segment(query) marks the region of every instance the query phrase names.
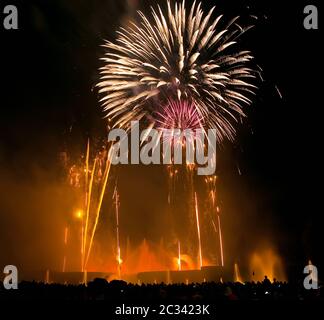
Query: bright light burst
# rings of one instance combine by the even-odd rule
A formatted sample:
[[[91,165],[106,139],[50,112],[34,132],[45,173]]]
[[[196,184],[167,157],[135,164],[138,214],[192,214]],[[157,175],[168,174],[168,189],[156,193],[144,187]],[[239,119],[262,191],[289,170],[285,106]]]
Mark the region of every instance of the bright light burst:
[[[201,3],[192,5],[190,12],[186,10],[185,1],[176,4],[173,10],[168,0],[166,16],[158,5],[157,10],[152,9],[152,21],[139,11],[141,22],[125,29],[121,27],[116,43],[106,42],[105,46],[107,50],[103,59],[105,64],[101,69],[101,81],[98,85],[103,96],[101,100],[107,117],[113,121],[115,127],[128,128],[132,120],[144,119],[152,124],[156,123],[155,115],[158,108],[162,105],[168,103],[169,99],[186,101],[190,104],[194,104],[198,113],[204,120],[204,128],[216,129],[219,141],[226,137],[232,141],[235,134],[234,123],[245,115],[242,107],[251,104],[250,97],[256,87],[249,82],[254,76],[254,72],[249,66],[252,57],[248,51],[238,51],[234,49],[237,39],[251,27],[243,28],[237,24],[238,16],[223,27],[222,16],[212,19],[214,8],[206,15],[202,12]]]

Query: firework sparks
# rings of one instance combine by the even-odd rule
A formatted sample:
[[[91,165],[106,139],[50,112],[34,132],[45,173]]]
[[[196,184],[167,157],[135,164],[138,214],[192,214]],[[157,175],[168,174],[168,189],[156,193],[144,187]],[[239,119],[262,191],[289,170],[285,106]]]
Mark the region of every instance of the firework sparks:
[[[148,128],[179,130],[216,129],[217,141],[225,139],[233,140],[235,136],[235,123],[245,117],[244,108],[252,103],[250,99],[256,88],[252,83],[257,72],[250,67],[250,63],[253,58],[250,52],[234,49],[239,37],[249,29],[238,26],[238,16],[225,24],[221,15],[213,18],[214,7],[205,15],[201,8],[201,3],[194,3],[188,12],[185,7],[185,1],[176,2],[173,9],[168,0],[166,13],[158,6],[156,10],[152,9],[152,19],[147,18],[143,13],[139,12],[141,21],[119,31],[116,43],[105,42],[106,53],[103,59],[104,64],[101,70],[101,79],[98,85],[103,107],[112,127],[130,128],[131,121],[140,120],[144,121]],[[90,143],[88,140],[85,161],[81,170],[73,166],[70,171],[70,184],[79,188],[84,182],[84,188],[80,188],[84,194],[82,200],[85,206],[82,216],[82,233],[81,244],[82,270],[86,270],[92,249],[108,179],[111,164],[109,160],[108,149],[90,164]],[[192,176],[194,164],[186,162],[186,167],[189,186],[188,198],[190,203],[190,222],[193,227],[196,221],[198,240],[198,263],[201,269],[203,262],[198,203]],[[208,184],[211,188],[208,199],[212,214],[211,220],[219,241],[219,263],[224,266],[223,247],[219,209],[217,205],[215,185],[216,177]],[[169,176],[169,189],[168,202],[172,211],[175,201],[176,185],[180,174],[174,166],[169,166],[168,170]],[[119,208],[117,188],[114,195],[116,202],[116,227],[118,274],[120,278],[122,260],[121,259],[119,232]],[[178,244],[178,269],[186,268],[186,262],[181,267],[181,248],[179,239]],[[187,249],[185,240],[182,244],[183,255]],[[196,148],[206,148],[205,143],[201,142]],[[201,221],[205,224],[204,214]],[[204,248],[205,258],[208,252]]]
[[[196,134],[196,130],[200,129],[204,133],[203,138],[205,135],[203,128],[203,120],[194,104],[194,103],[186,101],[169,100],[167,104],[155,115],[156,125],[163,135],[164,142],[168,145],[178,145],[183,148],[189,145],[195,150],[195,141],[198,147],[202,146],[204,142],[202,137]],[[186,134],[183,136],[177,136],[176,130]],[[187,159],[189,170],[192,163]]]
[[[89,189],[86,195],[87,197],[87,202],[86,219],[84,232],[84,236],[83,251],[85,255],[87,242],[88,232],[89,221],[90,211],[90,207],[92,191],[94,178],[95,173],[96,169],[97,159],[95,159],[92,170],[91,175],[89,187]],[[85,266],[85,261],[83,258],[83,270]]]
[[[93,242],[97,227],[99,219],[101,209],[103,200],[107,185],[111,164],[110,158],[108,157],[105,171],[104,175],[102,188],[100,194],[99,200],[96,212],[95,220],[91,235],[90,237],[88,250],[87,255],[85,261],[85,267],[87,266],[92,248]]]
[[[196,220],[197,226],[198,244],[198,249],[199,263],[200,269],[201,269],[203,265],[202,252],[201,239],[200,228],[199,217],[198,202],[197,197],[197,193],[195,193],[195,202]]]
[[[86,155],[85,166],[85,207],[87,211],[88,205],[88,201],[90,205],[90,201],[88,195],[89,189],[88,189],[89,169],[90,148],[90,147],[90,141],[88,138]],[[85,221],[83,216],[82,218],[82,233],[81,252],[81,268],[82,272],[84,268],[85,250],[86,242],[85,243],[86,239],[85,235],[86,231],[85,223],[87,223],[87,216]]]
[[[216,192],[217,184],[217,176],[212,176],[214,177],[209,177],[205,178],[205,180],[207,187],[207,191],[208,191],[211,213],[211,220],[216,237],[217,235],[219,258],[218,263],[222,266],[224,266],[223,239],[222,236],[221,224],[220,213],[220,208],[216,205],[217,201],[217,196]]]
[[[83,204],[84,208],[76,211],[73,214],[76,221],[80,222],[81,244],[81,271],[85,272],[91,253],[99,219],[106,190],[111,166],[111,153],[108,153],[109,145],[105,145],[101,151],[97,153],[92,163],[90,156],[90,142],[88,141],[86,149],[86,154],[84,163],[80,165],[73,164],[69,172],[69,182],[71,186],[75,188],[79,196],[78,202]]]
[[[218,223],[219,237],[220,248],[221,260],[221,265],[224,266],[224,260],[223,245],[223,241],[221,227],[220,217],[219,213],[220,213],[219,207],[217,207],[217,219]]]
[[[282,99],[283,99],[282,93],[281,92],[279,88],[277,87],[279,86],[275,86],[275,88],[281,100]]]
[[[45,275],[45,284],[50,284],[50,271],[51,270],[47,269]]]
[[[68,240],[68,227],[66,227],[64,231],[64,243],[66,247]]]
[[[182,270],[181,263],[181,245],[179,240],[178,243],[178,270],[180,271]]]
[[[197,108],[195,106],[192,102],[184,101],[174,101],[170,100],[165,107],[162,108],[163,111],[157,112],[156,121],[159,129],[173,129],[175,128],[180,129],[183,131],[187,129],[195,130],[203,127],[203,119],[198,112]]]
[[[65,227],[64,232],[64,248],[65,252],[64,254],[63,261],[62,272],[64,273],[66,270],[66,259],[67,261],[66,253],[68,241],[68,235],[69,231],[68,227]]]
[[[185,8],[185,1],[176,4],[173,10],[168,0],[168,7],[166,16],[159,6],[157,10],[151,9],[154,23],[150,23],[148,18],[140,11],[141,24],[133,23],[131,27],[119,30],[117,43],[106,42],[105,46],[107,50],[103,60],[105,64],[101,69],[101,80],[98,85],[99,91],[103,96],[101,100],[106,116],[113,121],[115,127],[129,127],[130,120],[138,120],[145,119],[152,123],[156,121],[155,116],[159,106],[168,105],[168,99],[183,101],[189,105],[194,104],[197,115],[196,119],[204,118],[204,127],[216,129],[219,141],[225,138],[233,140],[235,133],[234,123],[245,116],[243,107],[252,103],[249,97],[254,93],[255,86],[250,81],[254,76],[254,71],[248,66],[253,57],[248,51],[238,51],[233,48],[239,37],[251,27],[243,28],[238,25],[238,16],[222,27],[222,15],[212,21],[213,8],[206,16],[201,9],[201,3],[192,5],[189,16]]]
[[[66,256],[65,255],[63,259],[63,263],[62,272],[64,273],[66,269]]]
[[[114,194],[115,202],[116,224],[116,237],[117,255],[118,273],[118,277],[120,280],[121,276],[121,266],[122,262],[121,255],[120,243],[119,232],[119,196],[117,188],[117,186],[116,186]]]
[[[238,264],[236,262],[234,265],[234,281],[237,282],[243,283],[243,281],[240,273]]]

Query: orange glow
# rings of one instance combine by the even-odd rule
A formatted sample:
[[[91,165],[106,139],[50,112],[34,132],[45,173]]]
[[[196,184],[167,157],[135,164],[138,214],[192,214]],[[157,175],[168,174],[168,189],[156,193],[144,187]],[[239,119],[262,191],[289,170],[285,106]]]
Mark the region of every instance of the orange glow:
[[[252,255],[250,262],[250,271],[252,276],[251,280],[256,281],[263,281],[266,275],[271,282],[275,279],[285,282],[286,278],[281,259],[272,249],[268,249],[261,252],[257,252]]]
[[[236,282],[243,283],[243,282],[239,269],[237,262],[236,264],[235,262],[234,267],[234,281]]]
[[[80,235],[81,231],[81,272],[110,272],[112,279],[127,279],[128,276],[143,272],[168,271],[187,271],[200,269],[204,266],[224,265],[223,248],[223,242],[220,221],[220,210],[218,206],[218,196],[216,192],[216,176],[204,178],[207,188],[204,194],[201,189],[198,194],[194,178],[195,165],[187,163],[185,167],[170,165],[168,169],[169,185],[167,216],[161,222],[161,227],[166,222],[173,230],[168,235],[161,234],[160,239],[156,238],[140,242],[138,235],[133,237],[119,220],[120,216],[125,213],[122,209],[116,184],[115,193],[112,189],[113,197],[106,191],[111,188],[110,170],[112,170],[110,159],[111,154],[107,145],[106,153],[98,153],[94,159],[90,159],[90,145],[88,141],[85,161],[80,168],[76,166],[76,171],[82,173],[76,189],[77,196],[76,203],[72,208],[77,208],[76,212],[72,209],[74,221],[70,229],[65,231],[64,240],[65,245],[63,270],[75,270],[79,258],[80,252],[75,250],[80,241]],[[177,219],[171,223],[172,216],[178,213],[179,204],[176,198],[178,184],[189,184],[186,188],[186,208],[179,213],[187,216],[180,230]],[[101,230],[101,216],[108,214],[113,217],[109,221],[110,225],[103,242]],[[215,235],[206,234],[214,231],[208,227],[214,228]],[[103,202],[106,207],[103,211]],[[70,246],[66,249],[68,241]],[[150,237],[150,233],[145,235]]]
[[[83,217],[83,211],[81,210],[79,210],[75,212],[75,216],[76,218],[81,220]]]
[[[95,271],[102,270],[113,273],[112,279],[119,279],[118,268],[119,266],[122,272],[121,277],[122,278],[128,275],[144,272],[167,271],[167,270],[174,271],[179,271],[179,256],[174,254],[167,250],[160,243],[159,245],[143,240],[141,244],[134,246],[130,246],[129,249],[124,251],[124,256],[119,261],[118,253],[110,258],[103,260],[96,259],[96,256],[92,259],[89,262],[87,270],[90,272]],[[196,270],[197,268],[195,260],[189,255],[182,252],[180,255],[181,271]]]

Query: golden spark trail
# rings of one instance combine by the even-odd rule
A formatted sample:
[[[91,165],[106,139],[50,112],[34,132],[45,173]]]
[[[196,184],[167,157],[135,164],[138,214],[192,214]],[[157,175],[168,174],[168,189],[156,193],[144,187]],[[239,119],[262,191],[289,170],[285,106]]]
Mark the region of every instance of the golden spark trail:
[[[197,230],[198,237],[199,255],[199,261],[200,267],[201,269],[203,264],[202,259],[202,253],[201,240],[200,229],[199,218],[198,203],[197,198],[197,194],[195,191],[195,208],[196,212]]]
[[[224,266],[224,262],[223,243],[220,216],[220,210],[218,206],[216,206],[216,186],[217,176],[213,176],[215,177],[210,177],[205,180],[207,185],[212,208],[213,212],[214,210],[216,211],[216,215],[217,221],[214,222],[214,218],[212,217],[211,221],[212,221],[213,228],[217,237],[218,237],[219,247],[219,256],[221,264],[221,266]],[[217,223],[217,228],[216,226]]]
[[[85,168],[85,205],[86,209],[88,206],[88,202],[90,202],[88,196],[89,189],[88,185],[89,171],[89,166],[90,146],[90,141],[88,138],[86,155]],[[85,234],[84,217],[82,217],[82,233],[81,238],[82,236],[81,247],[81,270],[82,272],[84,267],[85,249],[85,245],[86,247],[85,240]]]
[[[119,234],[119,195],[117,190],[117,186],[116,186],[114,194],[115,199],[115,203],[116,221],[116,237],[117,253],[118,271],[118,277],[120,280],[121,276],[121,262],[122,264],[121,255],[120,245]]]
[[[90,211],[91,197],[93,185],[94,177],[96,168],[97,160],[98,159],[95,159],[94,164],[92,170],[89,186],[89,190],[87,194],[87,203],[86,216],[86,220],[84,234],[84,244],[83,251],[85,255],[86,249],[88,232],[88,228]],[[85,266],[85,260],[83,264],[83,270]]]
[[[51,270],[47,269],[45,275],[45,284],[50,284],[50,271]]]
[[[219,236],[220,246],[221,262],[221,266],[224,266],[224,262],[223,247],[223,241],[222,236],[221,225],[219,211],[219,207],[217,207],[217,214],[218,222]]]
[[[68,227],[65,228],[64,237],[64,244],[67,245],[68,237]]]
[[[88,190],[88,184],[89,168],[89,164],[90,148],[90,142],[88,138],[87,148],[86,157],[86,164],[85,179],[86,193]]]
[[[65,255],[63,259],[63,263],[62,272],[64,273],[66,269],[66,256]]]
[[[96,213],[96,217],[94,226],[92,232],[89,244],[89,246],[85,263],[85,267],[86,267],[89,259],[93,243],[94,236],[96,231],[101,209],[102,204],[104,195],[106,190],[107,183],[109,175],[111,164],[110,158],[108,156],[107,163],[104,175],[104,180],[101,192],[97,209]]]
[[[182,268],[181,267],[181,245],[179,240],[178,243],[178,269],[180,272]]]
[[[235,263],[234,266],[234,281],[237,282],[243,283],[240,273],[239,268],[237,263]]]
[[[64,244],[65,248],[64,249],[65,251],[63,261],[62,272],[64,273],[66,269],[66,252],[68,240],[68,227],[65,227],[64,232]]]
[[[80,250],[81,256],[81,272],[83,272],[84,258],[84,218],[82,215],[81,228],[81,246]]]

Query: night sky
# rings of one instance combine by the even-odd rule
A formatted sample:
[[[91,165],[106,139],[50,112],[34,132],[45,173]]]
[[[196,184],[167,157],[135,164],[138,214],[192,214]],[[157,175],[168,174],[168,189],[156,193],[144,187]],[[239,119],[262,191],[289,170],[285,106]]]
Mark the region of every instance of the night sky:
[[[253,104],[247,111],[249,118],[239,127],[236,144],[224,143],[218,158],[219,188],[229,260],[244,260],[244,256],[263,242],[270,242],[281,255],[286,265],[304,266],[309,258],[318,266],[323,266],[322,182],[323,174],[322,137],[323,55],[321,21],[324,10],[319,4],[319,30],[306,31],[303,27],[303,9],[309,2],[316,5],[316,1],[271,1],[211,0],[202,2],[206,10],[216,4],[216,12],[225,14],[227,20],[239,14],[243,20],[256,26],[242,40],[242,46],[252,51],[258,64],[263,70],[263,79]],[[52,0],[32,1],[1,1],[0,10],[6,4],[16,4],[19,12],[19,30],[1,30],[1,74],[2,78],[0,128],[0,266],[15,263],[20,266],[41,269],[54,264],[54,258],[48,258],[46,250],[40,243],[42,238],[46,241],[46,235],[55,233],[55,224],[52,224],[51,207],[56,205],[53,197],[62,196],[57,189],[59,153],[64,151],[81,153],[88,137],[94,142],[105,136],[106,124],[101,110],[95,85],[98,81],[103,39],[113,40],[118,26],[135,17],[137,8],[149,13],[149,5],[162,1],[134,0]],[[156,169],[126,167],[120,176],[122,192],[128,200],[124,205],[124,212],[132,210],[131,216],[138,215],[144,222],[163,201],[158,197],[163,193],[164,183]],[[49,198],[48,202],[37,205],[37,195]],[[257,15],[258,21],[248,16]],[[47,204],[50,211],[43,212]],[[46,182],[46,191],[41,185]],[[238,175],[238,166],[242,174]]]

